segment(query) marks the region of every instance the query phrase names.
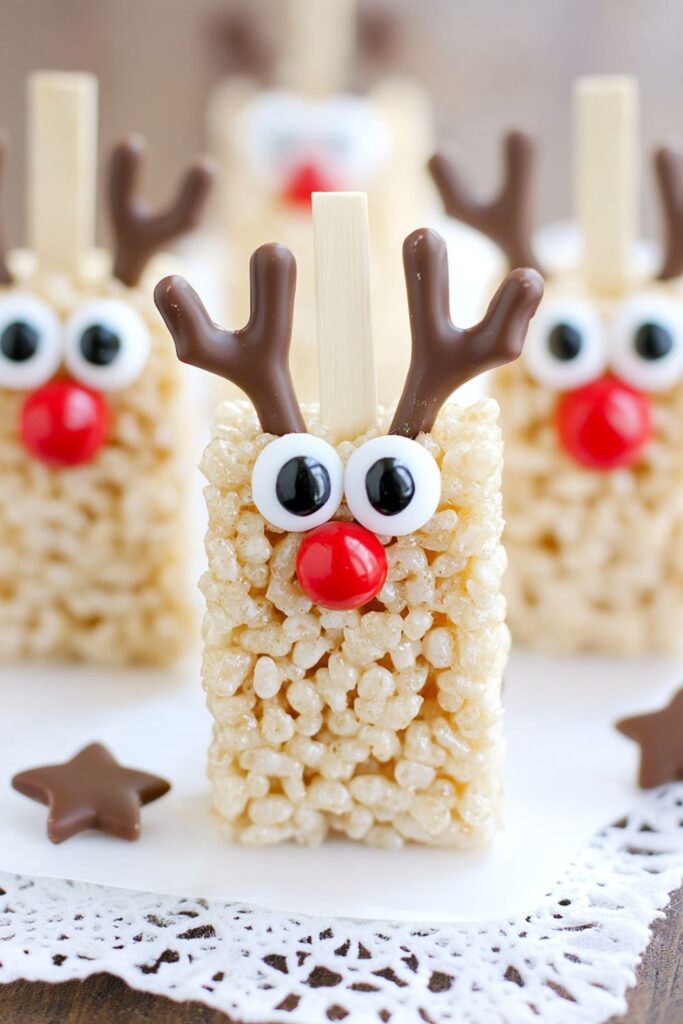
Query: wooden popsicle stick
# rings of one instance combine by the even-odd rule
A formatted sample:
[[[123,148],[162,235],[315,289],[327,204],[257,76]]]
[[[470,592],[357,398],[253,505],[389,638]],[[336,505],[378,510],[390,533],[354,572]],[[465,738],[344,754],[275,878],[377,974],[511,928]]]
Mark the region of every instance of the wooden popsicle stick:
[[[336,440],[351,440],[364,433],[376,423],[377,403],[370,301],[370,253],[367,196],[363,193],[316,193],[313,197],[313,216],[316,286],[317,330],[321,421],[330,428]]]
[[[638,237],[639,173],[638,125],[639,101],[637,80],[629,76],[595,76],[579,78],[574,88],[575,204],[583,243],[582,272],[590,287],[596,291],[611,294],[617,293],[629,284],[634,245]]]
[[[283,44],[280,66],[280,80],[283,86],[317,96],[322,96],[343,88],[348,80],[350,65],[355,44],[357,0],[284,0],[284,21]]]
[[[29,77],[28,158],[28,225],[30,243],[41,265],[79,275],[88,252],[93,249],[95,237],[97,143],[97,80],[89,74],[38,72]]]

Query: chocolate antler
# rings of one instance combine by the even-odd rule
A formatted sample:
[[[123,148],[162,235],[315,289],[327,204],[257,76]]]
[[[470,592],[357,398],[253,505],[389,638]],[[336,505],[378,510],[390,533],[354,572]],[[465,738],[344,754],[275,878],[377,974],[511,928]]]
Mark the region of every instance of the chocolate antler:
[[[12,275],[7,264],[5,240],[4,237],[3,222],[0,218],[0,284],[10,284],[13,280]],[[0,195],[3,191],[2,186],[4,182],[4,176],[7,145],[7,141],[5,136],[0,133]]]
[[[182,277],[174,276],[164,278],[154,289],[155,302],[174,340],[178,357],[181,361],[208,371],[231,381],[243,390],[253,402],[264,432],[277,435],[305,432],[304,421],[296,398],[288,364],[288,357],[291,338],[296,277],[296,263],[290,251],[276,243],[259,247],[250,260],[251,312],[247,326],[235,332],[222,330],[212,321],[198,295]]]
[[[414,438],[421,432],[430,432],[441,407],[458,387],[485,371],[514,360],[520,355],[529,322],[537,309],[543,293],[543,280],[534,269],[517,269],[508,274],[491,301],[484,317],[477,325],[465,330],[454,327],[450,317],[448,262],[446,243],[434,230],[420,229],[409,235],[404,244],[403,252],[412,337],[412,355],[405,386],[389,432]]]
[[[374,63],[385,66],[395,62],[397,54],[399,41],[399,20],[387,4],[362,7],[358,15],[357,30],[358,50],[365,59]]]
[[[190,169],[183,179],[174,202],[165,210],[155,215],[150,213],[147,207],[137,196],[137,186],[145,148],[144,140],[132,136],[115,147],[111,159],[109,189],[110,209],[115,239],[113,275],[131,288],[137,284],[150,257],[172,239],[196,226],[203,210],[214,174],[213,166],[207,162],[198,163]]]
[[[663,213],[665,239],[663,263],[658,275],[658,280],[670,280],[683,274],[683,152],[680,148],[662,147],[655,152],[655,169]]]
[[[275,57],[273,42],[267,32],[267,21],[254,11],[243,6],[224,12],[212,19],[210,26],[212,38],[222,50],[223,63],[230,74],[245,74],[257,79],[262,83],[267,83],[272,79]]]
[[[532,247],[532,178],[534,154],[533,140],[525,133],[517,131],[508,134],[504,141],[504,180],[498,196],[488,203],[473,196],[465,186],[452,161],[439,152],[429,161],[429,168],[448,214],[487,236],[498,245],[506,257],[510,268],[527,267],[541,270]]]

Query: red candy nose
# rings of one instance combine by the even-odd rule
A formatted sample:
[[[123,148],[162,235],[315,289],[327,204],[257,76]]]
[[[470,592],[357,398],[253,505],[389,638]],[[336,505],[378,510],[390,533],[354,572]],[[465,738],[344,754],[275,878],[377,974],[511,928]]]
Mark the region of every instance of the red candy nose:
[[[297,556],[297,575],[303,590],[317,605],[334,610],[345,610],[357,608],[373,599],[381,590],[387,576],[387,561],[384,549],[375,535],[356,523],[330,522],[311,531],[302,541]]]
[[[21,422],[21,437],[25,447],[31,455],[52,466],[59,467],[74,466],[88,461],[97,453],[106,438],[108,427],[108,411],[104,400],[99,394],[70,381],[58,380],[47,384],[31,394],[26,400],[23,408]]]
[[[334,186],[328,176],[315,163],[305,163],[295,170],[283,193],[283,199],[288,203],[295,206],[310,206],[312,201],[312,193],[317,192],[333,191]]]
[[[611,376],[606,376],[586,386],[563,396],[557,408],[557,429],[563,445],[576,461],[591,468],[605,471],[634,465],[653,431],[650,407],[647,397]]]

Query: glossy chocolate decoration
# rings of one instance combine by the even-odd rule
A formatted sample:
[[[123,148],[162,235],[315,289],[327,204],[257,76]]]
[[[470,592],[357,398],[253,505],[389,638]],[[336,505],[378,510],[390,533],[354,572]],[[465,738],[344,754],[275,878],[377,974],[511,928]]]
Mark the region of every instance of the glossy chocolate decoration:
[[[176,198],[166,209],[157,214],[152,214],[136,193],[145,150],[144,141],[138,137],[130,137],[115,147],[111,157],[109,187],[110,213],[115,238],[113,276],[132,288],[138,283],[149,259],[170,241],[197,226],[202,215],[214,176],[213,165],[204,160],[191,167],[181,182]]]
[[[534,145],[532,138],[524,132],[512,131],[504,138],[504,181],[497,197],[488,202],[473,196],[465,186],[453,162],[442,153],[438,153],[429,161],[429,168],[447,213],[485,235],[497,244],[507,259],[510,268],[527,267],[541,270],[532,246],[533,224],[532,212]]]
[[[663,263],[658,275],[658,279],[664,281],[676,278],[683,273],[683,151],[669,147],[661,147],[655,152],[654,163],[663,213],[665,239]]]
[[[208,371],[229,380],[244,391],[254,404],[264,431],[277,435],[306,432],[290,373],[288,359],[291,340],[297,264],[289,250],[275,243],[261,246],[253,255],[250,263],[251,285],[251,314],[246,327],[234,332],[223,330],[212,321],[197,294],[186,281],[176,276],[164,278],[154,290],[155,302],[174,340],[178,357],[181,361]]]
[[[666,707],[659,711],[623,719],[616,723],[617,730],[640,745],[641,755],[639,778],[639,786],[645,789],[652,788],[683,779],[683,689],[681,689]]]
[[[129,841],[136,840],[140,833],[140,807],[164,796],[171,788],[169,783],[160,777],[121,766],[103,745],[97,743],[89,745],[68,762],[31,769],[15,775],[12,781],[13,788],[24,795],[48,806],[47,836],[54,843],[60,843],[80,832],[92,829]]]
[[[412,337],[412,357],[405,385],[389,433],[415,438],[419,433],[430,431],[443,404],[458,387],[480,374],[517,358],[521,352],[528,324],[542,298],[544,281],[534,269],[517,269],[508,274],[491,301],[482,322],[464,331],[453,325],[450,315],[447,245],[436,232],[422,228],[409,235],[404,244],[403,251]]]

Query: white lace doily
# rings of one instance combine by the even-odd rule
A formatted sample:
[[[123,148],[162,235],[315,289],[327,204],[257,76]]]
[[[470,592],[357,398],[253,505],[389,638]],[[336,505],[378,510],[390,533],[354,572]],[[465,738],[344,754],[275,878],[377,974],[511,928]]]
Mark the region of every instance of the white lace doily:
[[[84,884],[0,875],[0,983],[22,978],[58,982],[104,971],[121,977],[133,987],[177,999],[202,1001],[246,1022],[280,1021],[302,1024],[329,1019],[353,1022],[452,1021],[461,1024],[516,1024],[541,1020],[546,1024],[598,1024],[625,1010],[625,992],[635,981],[635,967],[649,940],[649,928],[683,878],[683,783],[644,795],[630,816],[599,834],[551,891],[543,905],[525,917],[482,925],[468,924],[435,927],[290,916],[242,905],[137,893]]]

